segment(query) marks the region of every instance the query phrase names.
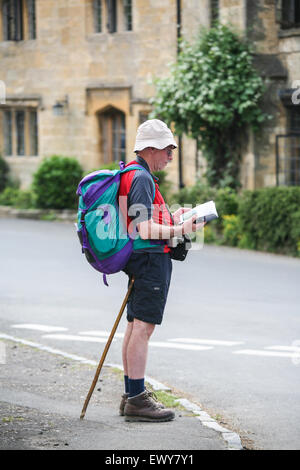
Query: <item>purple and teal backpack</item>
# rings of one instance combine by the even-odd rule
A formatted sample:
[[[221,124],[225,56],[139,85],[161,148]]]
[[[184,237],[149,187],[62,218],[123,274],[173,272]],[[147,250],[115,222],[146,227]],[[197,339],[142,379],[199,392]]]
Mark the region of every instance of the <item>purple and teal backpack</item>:
[[[82,247],[82,251],[93,268],[102,273],[104,282],[107,285],[106,275],[116,273],[122,270],[126,265],[133,250],[134,234],[128,234],[126,221],[120,212],[118,197],[121,175],[125,172],[137,169],[147,171],[140,165],[132,165],[126,168],[124,162],[120,162],[120,169],[116,170],[99,170],[89,174],[82,179],[78,185],[77,194],[79,198],[77,226],[77,232]]]

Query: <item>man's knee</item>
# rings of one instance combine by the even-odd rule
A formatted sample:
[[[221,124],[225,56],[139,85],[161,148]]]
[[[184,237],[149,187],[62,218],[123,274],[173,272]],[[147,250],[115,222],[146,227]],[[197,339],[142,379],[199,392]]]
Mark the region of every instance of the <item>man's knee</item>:
[[[143,335],[145,337],[150,338],[155,328],[155,324],[153,324],[136,319],[134,319],[133,323],[133,327],[134,331],[138,333],[139,335]]]

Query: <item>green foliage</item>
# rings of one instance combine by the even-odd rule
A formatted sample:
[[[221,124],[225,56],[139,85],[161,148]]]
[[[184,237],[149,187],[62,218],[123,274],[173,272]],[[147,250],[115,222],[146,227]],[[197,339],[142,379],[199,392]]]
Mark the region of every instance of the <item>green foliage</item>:
[[[219,244],[219,241],[216,232],[212,223],[208,223],[210,224],[205,225],[204,230],[204,242],[210,244]]]
[[[0,192],[2,192],[4,190],[8,183],[9,177],[9,167],[6,161],[0,156]]]
[[[33,178],[33,189],[37,198],[36,203],[38,208],[67,209],[75,209],[77,204],[76,188],[83,175],[82,168],[76,159],[54,155],[54,156],[45,159],[41,164]]]
[[[0,194],[0,205],[13,206],[14,206],[16,200],[20,189],[11,187],[6,187]]]
[[[102,165],[99,169],[101,170],[106,169],[113,170],[121,168],[119,166],[119,162],[112,162],[107,164]]]
[[[8,186],[4,190],[0,195],[0,205],[12,206],[13,207],[25,209],[30,208],[35,208],[35,196],[32,190],[23,190],[13,187]]]
[[[172,203],[183,206],[188,204],[194,206],[212,199],[215,201],[219,218],[208,223],[204,230],[206,243],[213,243],[272,252],[300,256],[300,187],[282,187],[264,188],[253,191],[245,191],[239,194],[230,188],[211,188],[199,181],[192,187],[184,188],[172,196]]]
[[[31,190],[22,190],[18,189],[17,192],[14,203],[14,207],[22,209],[26,209],[35,208],[36,206],[36,198],[34,192]]]
[[[260,101],[264,92],[264,86],[263,81],[255,69],[252,62],[253,52],[249,44],[226,26],[218,25],[209,30],[201,32],[193,45],[183,40],[177,63],[171,67],[171,75],[163,79],[155,79],[157,94],[152,100],[154,110],[151,117],[158,117],[169,124],[174,123],[176,133],[180,135],[185,133],[197,140],[199,146],[207,160],[208,166],[206,177],[211,185],[239,187],[239,169],[241,157],[241,147],[246,128],[250,126],[257,131],[267,116],[260,110]]]
[[[193,206],[209,201],[208,200],[216,199],[217,189],[209,186],[204,182],[199,180],[194,186],[185,187],[180,190],[176,193],[173,194],[171,200],[172,204],[179,203],[182,207],[185,203]]]
[[[217,189],[208,185],[202,181],[200,179],[194,186],[186,187],[172,195],[172,204],[178,203],[181,206],[189,204],[193,207],[211,200],[215,201],[219,217],[216,221],[210,222],[210,225],[216,226],[219,230],[222,225],[222,216],[229,214],[238,214],[238,196],[235,190],[229,187]]]
[[[4,190],[0,195],[0,205],[4,205],[24,209],[34,208],[36,206],[35,201],[35,196],[32,190],[23,190],[13,187],[8,186]]]
[[[300,236],[300,187],[275,187],[273,188],[264,188],[253,191],[245,191],[242,196],[239,206],[239,215],[242,233],[248,244],[255,249],[288,254],[297,255],[297,246]]]
[[[87,176],[87,175],[96,171],[107,169],[110,170],[114,170],[119,169],[119,163],[113,162],[112,162],[102,165],[102,166],[97,168],[91,169],[84,171],[83,176]]]
[[[218,212],[221,216],[228,215],[237,215],[238,211],[238,195],[236,191],[229,187],[224,187],[226,188],[221,188],[216,191],[216,195],[214,201],[215,201]]]
[[[224,215],[223,218],[223,224],[224,228],[223,233],[223,242],[225,245],[234,246],[238,246],[241,236],[239,218],[237,215]]]
[[[170,192],[171,194],[171,186],[172,186],[171,182],[167,180],[167,172],[163,170],[158,171],[152,173],[156,176],[159,180],[158,182],[160,191],[166,203],[169,203],[171,197]]]
[[[297,241],[297,243],[300,243],[300,208],[298,211],[293,214],[291,222],[291,235],[292,239]]]

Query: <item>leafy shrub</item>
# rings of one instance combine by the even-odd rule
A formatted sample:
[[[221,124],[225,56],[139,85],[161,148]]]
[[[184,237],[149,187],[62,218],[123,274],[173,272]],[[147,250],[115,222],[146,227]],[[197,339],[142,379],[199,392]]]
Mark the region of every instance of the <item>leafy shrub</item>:
[[[300,228],[300,216],[299,212],[300,202],[300,187],[275,187],[273,188],[264,188],[253,191],[245,191],[242,196],[239,206],[239,215],[242,232],[247,239],[247,242],[255,249],[297,255],[297,244],[299,240]]]
[[[36,204],[38,208],[69,209],[77,208],[77,201],[76,190],[79,182],[83,175],[82,169],[77,159],[55,155],[45,159],[41,164],[33,178],[33,189],[36,195]]]
[[[218,244],[218,239],[216,233],[216,232],[213,228],[213,227],[211,224],[211,223],[204,226],[204,242],[210,244]]]
[[[9,167],[6,161],[0,156],[0,192],[2,192],[5,188],[7,185],[9,178]]]
[[[223,242],[225,245],[234,246],[238,246],[239,242],[241,238],[240,224],[239,219],[237,215],[231,214],[233,215],[224,215],[223,218],[223,228],[224,226],[223,235]]]
[[[182,206],[186,204],[189,204],[193,206],[203,203],[216,198],[217,190],[214,188],[209,186],[201,181],[198,181],[194,186],[188,187],[183,188],[176,193],[172,195],[171,202],[172,200],[172,204],[178,203]]]
[[[8,186],[4,190],[0,195],[0,205],[4,205],[19,208],[26,209],[35,207],[35,196],[32,190],[23,190],[13,187]]]
[[[224,187],[226,188],[221,188],[217,190],[216,194],[215,199],[217,210],[221,217],[224,217],[224,215],[238,215],[238,202],[239,198],[237,192],[229,187]]]
[[[11,187],[6,187],[0,194],[0,205],[13,206],[14,206],[16,200],[20,189]]]
[[[34,192],[31,190],[21,190],[19,189],[16,194],[15,200],[13,206],[17,208],[26,209],[32,208],[36,207],[36,198]]]
[[[158,181],[160,191],[164,199],[169,204],[171,187],[172,186],[171,182],[167,180],[167,172],[163,170],[159,171],[153,172],[154,176],[155,176],[159,179],[159,183]]]

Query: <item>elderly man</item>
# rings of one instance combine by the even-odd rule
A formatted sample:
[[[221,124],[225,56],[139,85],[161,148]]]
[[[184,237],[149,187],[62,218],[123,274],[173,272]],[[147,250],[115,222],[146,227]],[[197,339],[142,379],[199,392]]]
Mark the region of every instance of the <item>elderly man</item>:
[[[180,236],[201,229],[203,224],[195,224],[195,217],[188,220],[182,225],[178,225],[180,216],[187,209],[181,208],[173,214],[170,213],[159,190],[158,179],[151,173],[164,169],[173,158],[173,151],[177,146],[172,133],[165,123],[156,119],[145,121],[137,130],[135,147],[136,159],[126,166],[138,164],[144,168],[140,170],[134,169],[122,175],[119,196],[127,196],[127,205],[128,213],[127,224],[133,223],[137,214],[136,225],[139,234],[135,239],[133,245],[134,250],[124,270],[127,275],[135,278],[134,286],[127,305],[127,317],[128,323],[123,342],[122,354],[124,371],[125,390],[120,407],[120,414],[125,416],[126,421],[149,421],[158,422],[172,420],[175,416],[173,411],[162,406],[145,387],[144,381],[147,357],[148,343],[156,325],[161,324],[171,279],[172,265],[168,240],[176,236]]]

